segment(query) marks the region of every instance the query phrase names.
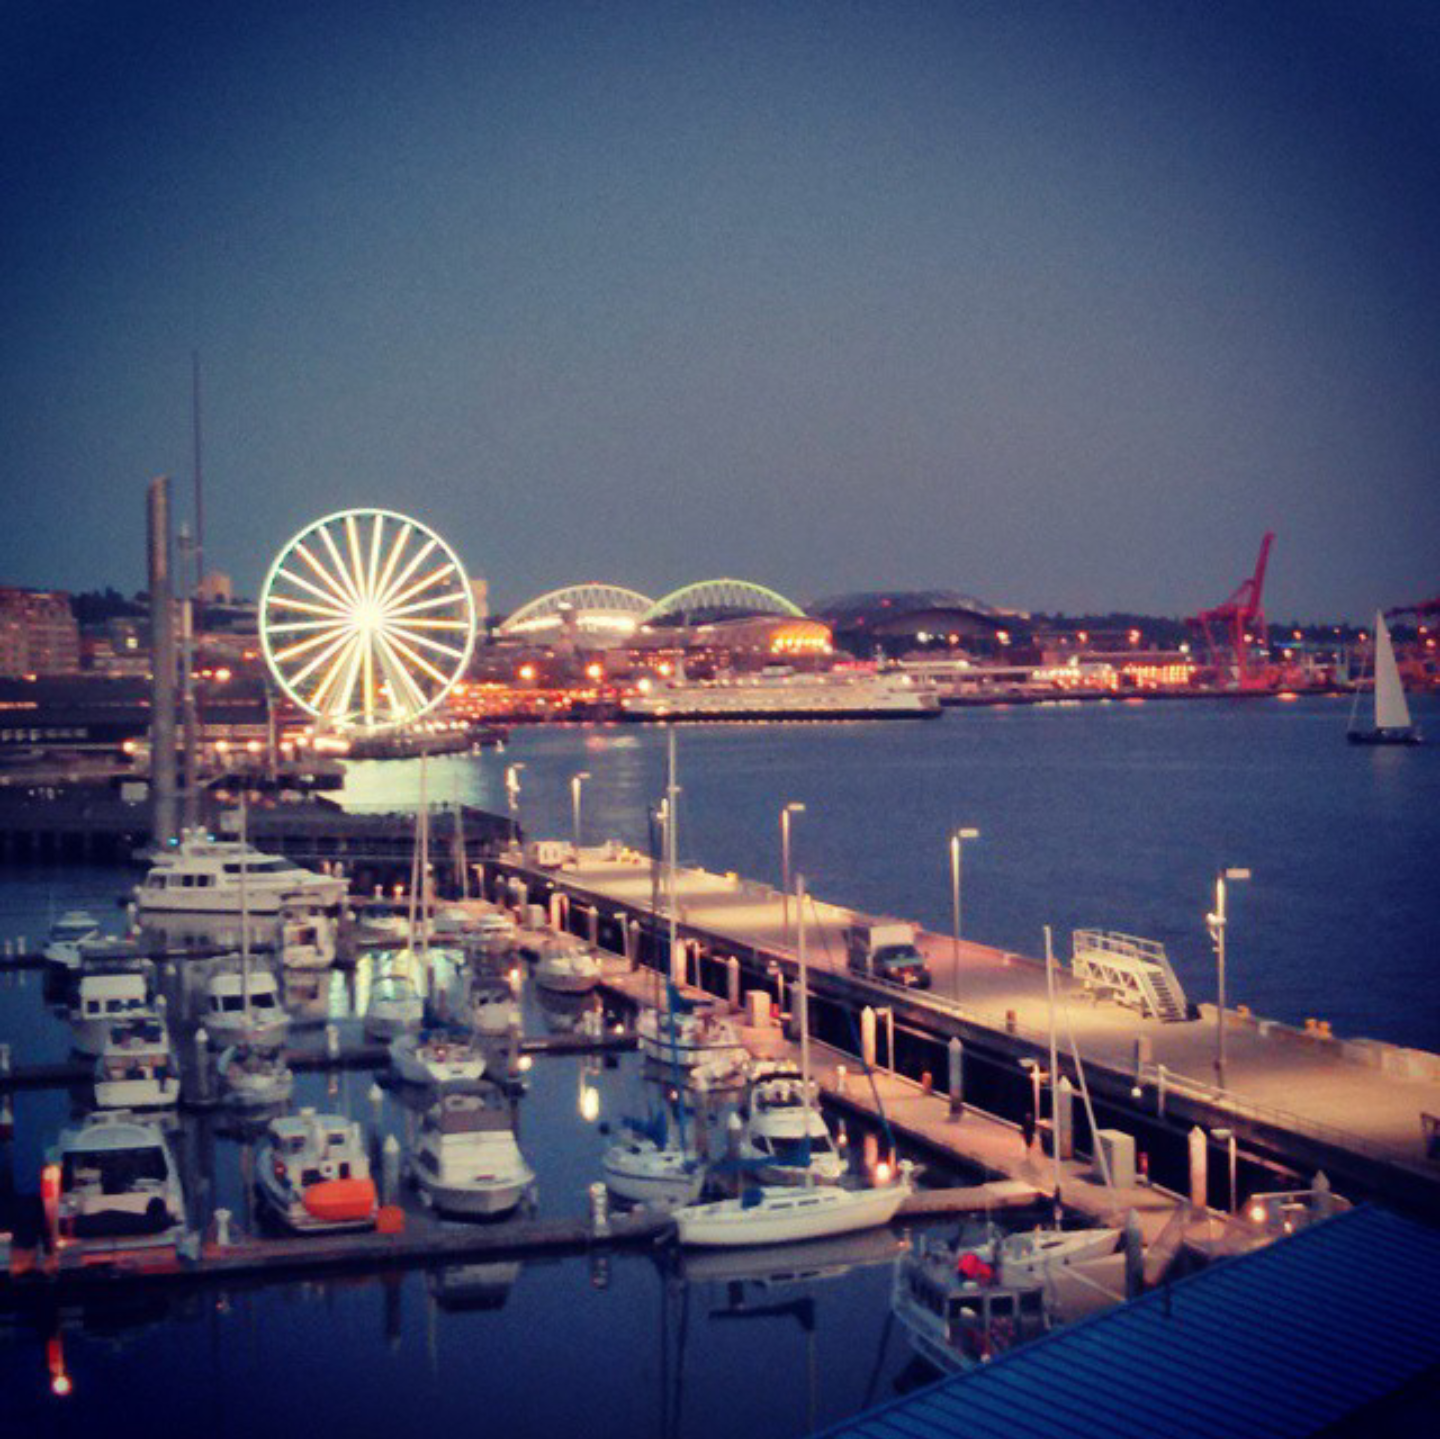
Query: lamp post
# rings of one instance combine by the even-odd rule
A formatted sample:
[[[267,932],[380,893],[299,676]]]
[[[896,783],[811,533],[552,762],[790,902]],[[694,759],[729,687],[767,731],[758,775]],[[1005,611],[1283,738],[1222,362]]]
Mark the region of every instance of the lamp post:
[[[1215,1069],[1219,1088],[1225,1090],[1227,1083],[1225,1011],[1226,1005],[1226,968],[1225,936],[1227,923],[1226,902],[1226,883],[1251,880],[1251,870],[1247,868],[1229,867],[1222,870],[1215,880],[1215,910],[1206,916],[1207,926],[1215,948],[1217,964],[1217,1016]]]
[[[518,835],[518,803],[521,789],[519,773],[526,766],[522,761],[507,765],[504,778],[508,809],[512,825],[512,834]]]
[[[953,913],[953,930],[952,953],[954,996],[958,1002],[960,990],[959,969],[959,950],[961,934],[961,850],[963,841],[976,839],[980,836],[977,828],[966,827],[958,829],[950,836],[950,855]]]
[[[573,843],[575,854],[578,861],[581,845],[581,794],[583,782],[591,777],[590,772],[582,771],[572,776],[571,787],[573,826]]]
[[[782,943],[789,943],[789,899],[791,883],[790,858],[791,816],[805,812],[806,804],[799,802],[788,802],[783,807],[780,814],[781,844],[782,852]]]

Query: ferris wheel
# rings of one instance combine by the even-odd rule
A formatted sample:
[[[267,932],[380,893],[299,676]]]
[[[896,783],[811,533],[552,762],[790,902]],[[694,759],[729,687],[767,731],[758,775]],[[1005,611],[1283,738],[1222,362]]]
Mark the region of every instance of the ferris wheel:
[[[385,509],[353,509],[320,518],[294,536],[273,562],[262,589],[259,616],[260,637],[270,670],[283,692],[303,710],[339,728],[378,730],[410,723],[435,707],[465,671],[473,644],[475,620],[473,593],[456,556],[440,537],[420,522]]]

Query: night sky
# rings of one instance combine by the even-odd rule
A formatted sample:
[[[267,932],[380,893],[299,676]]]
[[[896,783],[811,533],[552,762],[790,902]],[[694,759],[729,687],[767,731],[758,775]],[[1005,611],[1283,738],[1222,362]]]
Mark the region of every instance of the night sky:
[[[145,484],[169,471],[188,510],[192,351],[204,365],[207,558],[253,595],[272,555],[293,531],[332,509],[378,503],[418,515],[448,538],[502,610],[565,582],[607,579],[653,594],[721,573],[767,583],[802,601],[864,587],[951,587],[1029,610],[1186,612],[1220,601],[1251,570],[1262,531],[1278,531],[1266,599],[1273,619],[1341,619],[1440,593],[1440,6],[1415,0],[1206,3],[473,3],[338,4],[8,0],[0,9],[0,437],[0,582],[74,589],[143,586]]]

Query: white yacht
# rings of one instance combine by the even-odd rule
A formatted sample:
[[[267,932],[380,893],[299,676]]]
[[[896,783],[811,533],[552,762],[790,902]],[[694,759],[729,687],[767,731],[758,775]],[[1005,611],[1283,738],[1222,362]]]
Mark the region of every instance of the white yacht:
[[[403,973],[393,972],[379,976],[371,986],[363,1021],[364,1032],[373,1037],[388,1039],[407,1031],[418,1029],[424,1021],[424,1001],[413,980]]]
[[[256,1182],[259,1196],[270,1212],[287,1227],[302,1232],[374,1227],[378,1211],[378,1199],[359,1125],[339,1115],[322,1115],[307,1107],[297,1115],[272,1119],[257,1151]]]
[[[695,1008],[681,1004],[667,1014],[663,1009],[647,1008],[641,1010],[635,1022],[640,1051],[648,1059],[686,1072],[701,1066],[714,1066],[717,1071],[732,1063],[744,1060],[748,1054],[735,1024],[713,1007]]]
[[[142,961],[119,960],[114,962],[87,966],[81,973],[68,1013],[75,1049],[84,1054],[98,1056],[102,1051],[114,1024],[125,1019],[153,1014],[149,965]]]
[[[290,1016],[282,1004],[279,984],[273,972],[264,966],[242,966],[223,967],[208,981],[203,1024],[213,1043],[220,1048],[242,1043],[259,1048],[275,1049],[284,1044],[290,1028]]]
[[[477,1083],[485,1074],[487,1058],[479,1044],[467,1036],[441,1030],[427,1033],[404,1033],[392,1040],[389,1049],[392,1068],[402,1081],[439,1088]]]
[[[471,1026],[478,1035],[499,1036],[518,1030],[521,1025],[521,1012],[512,987],[507,979],[497,976],[476,974],[464,969],[456,977],[449,990],[449,999],[453,1012]]]
[[[69,970],[79,969],[83,963],[83,942],[100,938],[102,931],[98,920],[86,910],[72,910],[64,913],[52,924],[42,953],[45,960]]]
[[[283,967],[288,970],[325,970],[332,966],[336,957],[336,921],[321,910],[307,904],[286,904],[280,911],[277,943]]]
[[[499,1091],[488,1085],[483,1093],[447,1094],[427,1111],[409,1169],[424,1201],[443,1213],[472,1216],[495,1216],[514,1210],[535,1184],[535,1175],[521,1153],[514,1135],[508,1107]]]
[[[1038,1227],[1032,1230],[1007,1233],[989,1225],[980,1239],[952,1247],[952,1264],[978,1271],[985,1271],[1005,1282],[1046,1277],[1061,1269],[1109,1256],[1117,1250],[1123,1236],[1119,1227],[1093,1227],[1068,1230]]]
[[[226,1100],[238,1109],[256,1110],[286,1104],[293,1094],[294,1076],[282,1055],[273,1050],[258,1049],[246,1044],[237,1044],[223,1051],[216,1061],[216,1072],[223,1087]]]
[[[601,1165],[605,1185],[616,1196],[633,1203],[667,1207],[692,1204],[700,1197],[706,1176],[706,1167],[695,1152],[670,1133],[663,1123],[645,1124],[627,1121],[621,1135],[603,1153]]]
[[[805,1082],[796,1066],[784,1062],[755,1066],[740,1141],[740,1157],[752,1163],[760,1180],[771,1184],[840,1183],[846,1167],[819,1106],[818,1090],[813,1079]],[[808,1083],[808,1095],[801,1089]]]
[[[544,947],[535,965],[534,977],[537,987],[556,993],[569,994],[583,994],[594,990],[599,984],[602,972],[599,960],[590,948],[577,940],[558,939]]]
[[[57,1226],[63,1239],[70,1242],[123,1239],[129,1244],[166,1244],[179,1239],[186,1229],[186,1214],[179,1170],[160,1128],[124,1116],[96,1114],[80,1126],[63,1131],[56,1156],[60,1171]]]
[[[163,1019],[153,1012],[127,1018],[113,1024],[95,1068],[94,1091],[95,1102],[98,1108],[141,1110],[173,1107],[179,1100],[180,1080],[178,1061]]]
[[[340,906],[349,891],[346,878],[314,873],[281,856],[264,853],[241,841],[212,839],[201,829],[187,829],[175,847],[157,853],[143,883],[135,887],[135,903],[142,916],[152,912],[181,912],[238,914],[244,909],[257,916],[276,916],[284,905],[301,901],[327,910]]]
[[[759,1186],[734,1198],[681,1207],[674,1212],[681,1245],[707,1247],[733,1247],[789,1243],[844,1234],[889,1224],[913,1189],[907,1166],[902,1164],[900,1177],[884,1185],[853,1189],[833,1185],[813,1186]]]
[[[515,947],[518,935],[516,923],[510,915],[500,910],[487,910],[475,917],[470,926],[460,938],[467,958],[479,961],[491,961],[508,957]]]

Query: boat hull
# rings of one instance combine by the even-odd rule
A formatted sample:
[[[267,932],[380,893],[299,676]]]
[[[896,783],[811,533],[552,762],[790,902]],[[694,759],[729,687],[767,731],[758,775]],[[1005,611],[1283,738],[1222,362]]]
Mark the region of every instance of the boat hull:
[[[533,1182],[533,1174],[482,1185],[449,1184],[417,1174],[416,1181],[423,1198],[441,1213],[467,1217],[494,1217],[508,1213],[518,1207]]]
[[[729,1200],[682,1208],[675,1215],[681,1245],[703,1247],[739,1247],[792,1243],[810,1239],[824,1238],[889,1224],[910,1192],[909,1184],[901,1183],[870,1190],[766,1188],[759,1203],[748,1204],[743,1200]]]

